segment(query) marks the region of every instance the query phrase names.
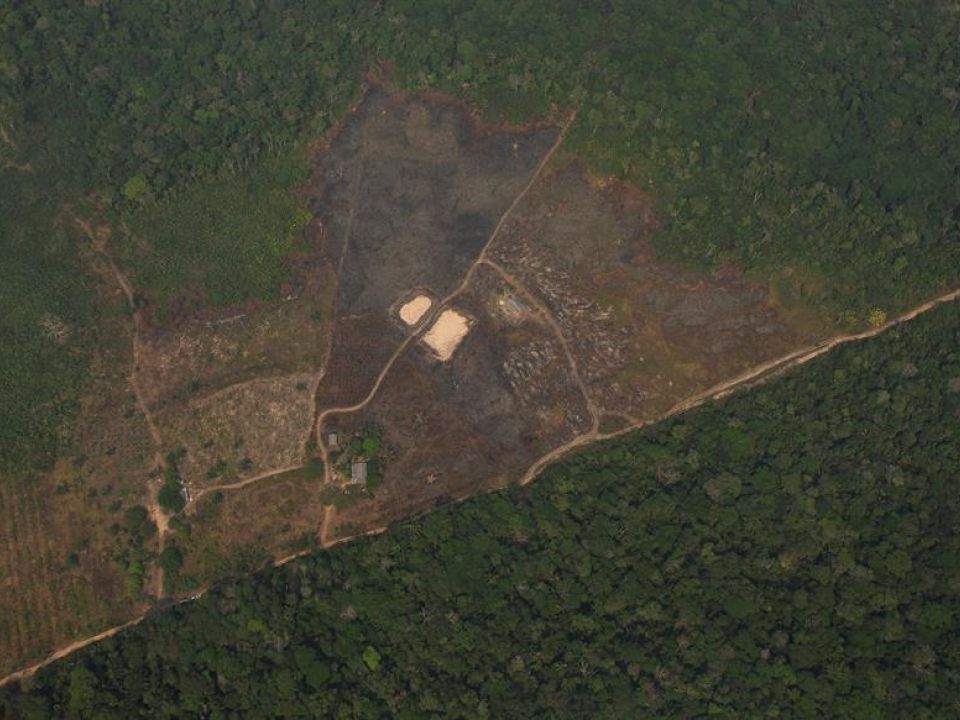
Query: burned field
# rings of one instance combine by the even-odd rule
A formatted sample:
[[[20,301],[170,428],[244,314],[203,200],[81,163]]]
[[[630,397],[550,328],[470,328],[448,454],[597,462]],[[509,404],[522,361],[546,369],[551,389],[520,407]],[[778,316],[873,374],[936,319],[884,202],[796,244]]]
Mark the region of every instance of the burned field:
[[[589,393],[601,413],[643,420],[655,419],[682,400],[766,360],[783,355],[814,339],[793,329],[770,301],[767,288],[740,278],[736,272],[700,273],[685,271],[657,261],[647,240],[652,225],[648,201],[633,188],[594,179],[577,163],[572,161],[540,180],[490,249],[491,257],[544,305],[556,320],[573,353]]]
[[[503,213],[517,196],[556,137],[556,127],[519,132],[480,127],[462,105],[425,96],[393,95],[374,87],[349,116],[339,134],[316,162],[314,212],[323,226],[328,250],[338,272],[337,307],[331,354],[317,394],[318,408],[352,405],[362,400],[409,330],[392,309],[419,287],[437,298],[443,298],[457,286],[481,250]]]
[[[466,288],[448,307],[470,321],[467,332],[448,360],[441,360],[422,339],[407,346],[389,371],[373,399],[362,410],[328,417],[323,433],[335,432],[346,440],[369,427],[377,428],[382,437],[379,463],[384,481],[371,496],[339,510],[336,527],[327,530],[331,539],[339,532],[393,520],[441,501],[463,497],[484,488],[502,486],[519,477],[541,456],[591,428],[590,413],[558,341],[544,317],[515,297],[511,286],[492,268],[480,264]]]
[[[766,360],[781,356],[816,338],[795,329],[769,298],[767,289],[732,272],[695,273],[658,262],[647,240],[654,224],[649,200],[634,188],[593,177],[575,161],[548,168],[505,218],[509,197],[500,201],[501,214],[486,225],[500,228],[485,252],[447,212],[439,222],[433,213],[459,204],[443,193],[435,209],[421,167],[410,171],[405,161],[389,168],[395,180],[389,184],[361,148],[373,136],[403,160],[396,144],[396,125],[404,126],[408,143],[433,164],[434,177],[457,178],[461,171],[447,167],[451,137],[459,137],[450,107],[397,100],[373,93],[344,132],[348,155],[323,157],[323,176],[338,180],[322,194],[328,233],[339,236],[338,326],[318,398],[317,440],[332,462],[326,478],[351,489],[348,501],[339,502],[333,526],[325,529],[327,541],[375,527],[438,503],[518,480],[545,455],[577,439],[615,431],[658,418],[683,401]],[[324,447],[324,437],[357,444],[372,432],[382,445],[369,472],[360,451],[341,454],[342,447]],[[421,295],[432,301],[414,325],[398,319],[400,311]],[[362,187],[376,188],[371,217],[347,198],[369,196]],[[393,225],[378,218],[382,214],[394,213]]]

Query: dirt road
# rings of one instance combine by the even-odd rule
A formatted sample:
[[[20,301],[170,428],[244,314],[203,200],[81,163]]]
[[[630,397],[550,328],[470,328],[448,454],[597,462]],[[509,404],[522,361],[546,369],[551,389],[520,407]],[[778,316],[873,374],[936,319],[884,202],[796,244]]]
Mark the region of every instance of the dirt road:
[[[690,410],[710,400],[722,398],[741,388],[763,383],[793,368],[801,365],[841,345],[868,339],[906,322],[942,304],[960,299],[960,288],[944,294],[915,308],[876,328],[859,333],[834,337],[815,346],[802,349],[758,366],[732,379],[719,384],[678,404],[664,415],[648,422],[636,422],[612,433],[603,433],[593,430],[577,437],[568,443],[551,451],[534,463],[519,482],[523,486],[535,479],[546,466],[575,450],[592,442],[610,439]],[[42,661],[0,679],[0,687],[31,675],[41,668],[80,649],[117,633],[140,622],[145,614],[126,623],[73,643],[55,652]],[[328,536],[329,526],[335,513],[332,505],[325,508],[321,531],[321,546],[327,548],[359,538],[383,533],[387,527],[378,527],[358,534],[330,540]],[[276,564],[284,564],[306,553],[299,552],[279,560]],[[453,501],[460,502],[476,495],[468,495]],[[185,601],[201,597],[201,591]]]
[[[284,473],[300,469],[304,466],[300,465],[293,465],[267,471],[259,474],[236,482],[210,486],[199,489],[191,498],[182,511],[188,515],[196,505],[199,500],[206,495],[216,491],[223,492],[237,490],[262,480],[271,478]]]

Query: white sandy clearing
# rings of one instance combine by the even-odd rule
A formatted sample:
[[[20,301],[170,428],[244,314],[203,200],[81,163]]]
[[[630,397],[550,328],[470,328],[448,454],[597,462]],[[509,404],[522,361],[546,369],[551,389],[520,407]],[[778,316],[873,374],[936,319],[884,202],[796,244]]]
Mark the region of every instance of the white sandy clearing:
[[[458,346],[469,330],[469,323],[468,318],[453,309],[446,309],[437,319],[424,336],[423,340],[427,345],[441,361],[449,360]]]
[[[399,316],[404,323],[411,326],[417,323],[432,305],[431,299],[424,295],[419,295],[406,303],[399,309]]]

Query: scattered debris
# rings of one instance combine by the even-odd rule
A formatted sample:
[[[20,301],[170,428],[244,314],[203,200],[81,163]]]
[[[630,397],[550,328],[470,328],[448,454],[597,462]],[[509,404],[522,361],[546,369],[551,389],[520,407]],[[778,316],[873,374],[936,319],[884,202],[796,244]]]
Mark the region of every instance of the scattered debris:
[[[50,314],[46,314],[40,319],[39,323],[43,332],[44,336],[58,344],[63,344],[70,338],[71,331],[68,325],[59,318]]]

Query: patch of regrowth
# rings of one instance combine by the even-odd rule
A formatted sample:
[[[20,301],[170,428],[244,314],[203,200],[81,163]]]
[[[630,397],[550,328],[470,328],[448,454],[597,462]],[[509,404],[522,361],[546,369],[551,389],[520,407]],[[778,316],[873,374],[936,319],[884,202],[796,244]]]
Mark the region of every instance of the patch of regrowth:
[[[137,283],[157,302],[161,317],[179,300],[189,296],[213,307],[241,303],[250,299],[269,300],[277,297],[281,286],[289,274],[284,258],[297,249],[301,233],[311,217],[304,200],[293,193],[293,188],[305,179],[307,171],[303,153],[295,150],[286,156],[265,161],[249,172],[227,179],[194,184],[190,189],[156,203],[149,203],[128,213],[124,218],[134,241],[118,244],[122,265],[134,268]]]

